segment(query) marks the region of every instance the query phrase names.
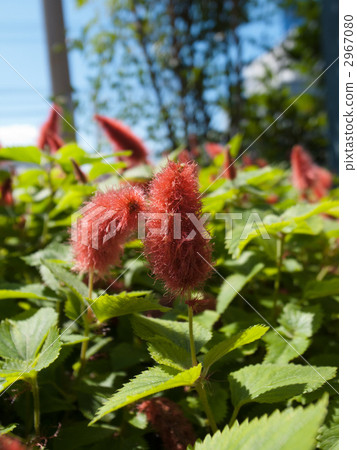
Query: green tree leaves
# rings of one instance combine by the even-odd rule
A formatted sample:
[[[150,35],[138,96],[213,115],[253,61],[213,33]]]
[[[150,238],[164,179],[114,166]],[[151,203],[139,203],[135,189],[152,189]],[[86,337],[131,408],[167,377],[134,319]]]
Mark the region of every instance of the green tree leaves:
[[[166,390],[181,386],[189,386],[195,383],[201,373],[202,366],[200,364],[183,372],[179,372],[174,369],[160,367],[154,367],[145,371],[126,384],[105,403],[98,411],[95,417],[89,424],[93,424],[107,414],[145,397]]]

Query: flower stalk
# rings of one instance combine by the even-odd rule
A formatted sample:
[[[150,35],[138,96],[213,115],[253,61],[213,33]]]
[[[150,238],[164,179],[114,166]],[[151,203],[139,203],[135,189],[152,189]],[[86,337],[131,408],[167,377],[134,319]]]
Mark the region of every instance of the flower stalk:
[[[40,408],[39,391],[37,378],[37,374],[35,373],[31,379],[31,384],[33,397],[34,407],[34,427],[36,435],[39,436],[40,432]]]
[[[206,392],[203,384],[199,380],[195,386],[197,392],[200,399],[202,405],[205,411],[210,427],[214,434],[218,429],[214,418],[213,413],[209,404]],[[193,310],[191,306],[188,306],[188,314],[189,330],[190,346],[192,362],[193,366],[197,365],[197,359],[196,355],[194,342],[193,323]]]
[[[88,347],[88,339],[84,341],[83,341],[81,346],[80,361],[80,372],[82,371],[86,363],[86,354]],[[89,300],[92,300],[93,284],[94,271],[92,268],[89,272],[88,290],[88,294]],[[89,337],[89,321],[88,312],[85,311],[83,316],[84,324],[84,335],[85,337]],[[82,307],[86,308],[86,306],[84,302]]]

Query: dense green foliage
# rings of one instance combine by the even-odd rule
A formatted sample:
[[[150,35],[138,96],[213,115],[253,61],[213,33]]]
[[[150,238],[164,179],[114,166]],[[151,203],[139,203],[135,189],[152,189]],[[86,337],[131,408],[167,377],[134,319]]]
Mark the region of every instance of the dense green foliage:
[[[88,299],[88,279],[71,271],[73,265],[68,238],[72,219],[84,201],[98,189],[125,183],[115,172],[123,163],[106,164],[100,157],[89,154],[74,144],[68,144],[51,156],[34,148],[1,149],[1,157],[17,167],[12,179],[14,203],[0,205],[1,264],[0,275],[0,324],[1,431],[11,433],[30,445],[38,443],[49,449],[162,449],[162,439],[136,405],[146,398],[163,395],[178,404],[193,427],[197,440],[193,449],[290,449],[337,448],[338,402],[336,370],[338,362],[338,193],[336,189],[318,203],[304,203],[292,185],[290,169],[283,165],[237,167],[235,180],[215,179],[221,171],[223,155],[217,156],[211,163],[200,168],[199,175],[204,211],[212,214],[209,227],[213,238],[215,267],[200,295],[204,306],[194,317],[194,343],[198,364],[192,366],[187,308],[182,298],[170,303],[162,285],[154,280],[142,252],[142,242],[134,239],[126,244],[122,266],[114,268],[104,279],[95,278],[93,300]],[[122,172],[126,179],[137,182],[148,181],[164,160],[155,167],[142,166]],[[225,233],[224,222],[217,213],[243,213],[242,220],[234,220],[232,233]],[[89,174],[88,184],[80,184],[75,178],[71,157]],[[214,436],[207,421],[205,399],[220,430]],[[89,332],[85,332],[84,308],[91,303],[93,312]],[[80,348],[85,341],[88,345],[86,366],[80,368]],[[5,168],[0,173],[2,181],[9,175]]]

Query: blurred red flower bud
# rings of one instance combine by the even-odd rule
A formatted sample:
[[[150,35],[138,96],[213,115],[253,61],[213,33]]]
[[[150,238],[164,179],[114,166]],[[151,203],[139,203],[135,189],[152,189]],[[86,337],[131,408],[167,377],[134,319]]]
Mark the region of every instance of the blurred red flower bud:
[[[225,147],[217,143],[211,142],[206,142],[204,145],[206,152],[212,159],[216,157],[218,155],[224,152],[225,148]]]
[[[59,134],[59,124],[60,114],[62,114],[62,108],[54,103],[50,110],[49,116],[42,126],[39,133],[38,142],[38,147],[44,150],[49,149],[51,153],[54,153],[65,144]]]
[[[292,149],[291,156],[292,178],[294,187],[299,190],[304,198],[308,198],[310,200],[317,200],[325,196],[328,192],[332,185],[332,174],[326,169],[322,168],[315,164],[307,151],[300,145],[295,145]]]
[[[116,151],[131,150],[132,154],[129,156],[119,158],[127,163],[129,167],[133,167],[142,163],[148,163],[148,150],[142,140],[137,136],[133,132],[130,128],[120,121],[100,115],[95,115],[94,117],[101,127]]]
[[[12,193],[12,181],[11,177],[9,177],[2,183],[1,188],[1,199],[0,201],[2,206],[12,206],[14,205],[14,201]]]
[[[184,415],[180,407],[175,403],[169,399],[164,397],[148,399],[147,400],[138,405],[138,410],[146,415],[149,422],[160,437],[166,450],[185,450],[189,444],[193,445],[196,439],[196,437],[192,425]]]
[[[87,175],[84,173],[76,161],[72,158],[70,159],[72,164],[75,177],[77,181],[83,184],[86,184],[88,181]]]
[[[236,178],[237,172],[237,171],[234,165],[234,160],[231,155],[229,146],[227,146],[224,151],[224,158],[223,173],[222,173],[224,177],[230,180],[234,180]]]

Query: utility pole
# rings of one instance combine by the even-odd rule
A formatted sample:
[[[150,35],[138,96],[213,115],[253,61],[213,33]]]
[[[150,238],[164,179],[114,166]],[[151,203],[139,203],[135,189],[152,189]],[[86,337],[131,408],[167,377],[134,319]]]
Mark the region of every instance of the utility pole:
[[[71,95],[72,91],[70,83],[70,78],[65,35],[64,19],[63,15],[62,0],[43,0],[43,6],[46,29],[47,42],[47,46],[49,58],[52,90],[52,94],[55,102],[62,106],[64,110],[64,116],[69,123],[74,126],[73,113],[73,104]],[[65,138],[71,140],[75,140],[75,133],[64,121],[63,125]]]
[[[339,65],[336,61],[325,73],[325,93],[328,121],[328,128],[330,143],[329,147],[328,160],[331,170],[338,174],[339,160],[339,70]],[[325,67],[331,64],[339,55],[339,4],[338,0],[322,0],[322,47]]]

